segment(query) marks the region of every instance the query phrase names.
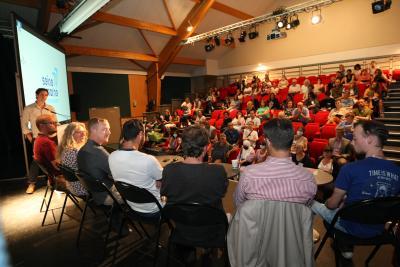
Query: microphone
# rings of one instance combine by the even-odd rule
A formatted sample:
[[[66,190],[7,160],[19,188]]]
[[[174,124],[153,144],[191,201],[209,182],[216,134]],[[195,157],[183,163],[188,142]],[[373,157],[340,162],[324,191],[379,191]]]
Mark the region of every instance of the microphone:
[[[51,110],[46,107],[42,108],[54,114],[69,118],[71,116],[63,114],[55,112],[56,111]],[[67,124],[71,121],[69,120],[63,120],[65,121],[58,122],[57,124],[58,126],[60,125]]]

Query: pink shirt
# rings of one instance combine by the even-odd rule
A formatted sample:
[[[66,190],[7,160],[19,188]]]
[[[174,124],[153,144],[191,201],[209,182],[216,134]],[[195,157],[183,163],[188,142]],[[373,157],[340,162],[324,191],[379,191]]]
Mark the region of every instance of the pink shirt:
[[[306,203],[315,197],[317,186],[314,177],[307,169],[297,165],[289,158],[278,158],[270,156],[265,160],[267,161],[258,164],[247,166],[241,174],[239,182],[234,195],[235,203],[237,207],[246,200],[264,200],[283,201],[299,203]]]

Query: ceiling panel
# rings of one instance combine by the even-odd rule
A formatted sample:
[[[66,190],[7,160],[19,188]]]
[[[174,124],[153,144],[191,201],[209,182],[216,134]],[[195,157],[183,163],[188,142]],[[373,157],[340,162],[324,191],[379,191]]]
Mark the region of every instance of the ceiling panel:
[[[133,63],[128,60],[124,59],[112,58],[101,57],[87,56],[78,56],[80,57],[75,57],[67,58],[67,65],[70,67],[79,67],[98,68],[117,69],[132,70],[143,71],[142,69]]]

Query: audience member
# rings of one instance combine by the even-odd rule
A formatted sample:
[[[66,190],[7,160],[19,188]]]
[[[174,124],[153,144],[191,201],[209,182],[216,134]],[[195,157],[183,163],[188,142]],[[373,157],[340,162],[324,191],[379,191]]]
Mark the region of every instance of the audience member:
[[[303,123],[304,124],[308,123],[311,120],[308,108],[304,107],[304,106],[303,102],[298,102],[297,104],[297,108],[294,109],[292,115],[291,119],[294,121],[298,121]]]
[[[343,86],[340,79],[336,79],[334,85],[331,89],[330,93],[331,93],[332,98],[336,99],[341,97],[343,92]]]
[[[291,119],[293,115],[294,108],[293,107],[293,101],[288,99],[287,104],[284,110],[284,114],[286,118]]]
[[[261,100],[260,105],[256,112],[257,116],[263,120],[268,120],[270,117],[270,110],[269,106],[267,106],[265,101],[263,100]]]
[[[112,177],[108,161],[109,154],[102,145],[106,144],[108,141],[111,133],[109,123],[106,119],[97,118],[93,118],[88,121],[89,134],[89,138],[85,145],[80,149],[77,156],[78,170],[84,174],[89,175],[91,179],[96,179],[103,183],[119,197],[119,195],[113,185]],[[108,206],[112,205],[113,202],[110,196],[108,196],[107,192],[92,192],[94,202],[99,205],[103,204]]]
[[[290,157],[290,149],[293,139],[293,129],[291,121],[286,119],[273,119],[265,124],[263,128],[269,155],[265,161],[259,164],[255,164],[247,167],[243,170],[234,196],[236,207],[239,207],[244,201],[253,199],[279,201],[284,201],[300,203],[307,203],[314,198],[317,188],[312,174],[307,170],[294,164]]]
[[[307,151],[308,147],[308,142],[307,138],[303,136],[304,132],[304,127],[299,127],[297,130],[297,131],[294,136],[293,142],[290,151],[293,154],[297,153],[296,152],[296,145],[301,144],[303,147],[304,151]]]
[[[344,128],[342,127],[336,127],[336,137],[330,138],[328,142],[329,145],[333,152],[333,155],[335,162],[338,166],[339,171],[340,167],[344,165],[352,159],[354,155],[353,154],[353,149],[350,140],[344,138]],[[337,173],[334,173],[334,177],[336,177]]]
[[[333,194],[324,204],[313,201],[312,210],[323,218],[327,223],[331,222],[337,211],[341,208],[358,201],[375,198],[397,196],[400,194],[400,168],[390,161],[385,159],[382,149],[388,137],[388,131],[382,123],[375,121],[360,121],[355,126],[353,143],[356,152],[365,154],[365,159],[356,161],[348,164],[342,167],[336,180]],[[336,229],[360,238],[368,238],[376,236],[382,233],[385,225],[371,225],[361,224],[344,220],[339,220],[335,225]],[[352,248],[340,248],[344,257],[347,258],[352,258]]]
[[[109,166],[114,180],[130,184],[147,190],[154,195],[157,200],[160,201],[160,191],[162,172],[163,169],[155,157],[141,152],[138,150],[143,146],[145,139],[145,133],[143,123],[136,119],[132,119],[124,123],[121,134],[122,140],[121,148],[111,153],[109,157]],[[130,207],[137,212],[142,214],[147,217],[160,217],[158,206],[154,203],[135,203],[127,201]]]
[[[258,128],[260,126],[261,122],[259,118],[254,114],[256,114],[254,110],[252,110],[247,114],[249,114],[248,118],[246,120],[246,124],[247,126],[250,121],[253,122],[253,125]]]
[[[271,93],[269,98],[269,102],[268,105],[271,110],[280,110],[281,108],[281,106],[279,102],[274,93]]]
[[[60,143],[58,147],[58,156],[62,165],[67,167],[74,171],[78,171],[77,156],[80,148],[86,143],[87,139],[87,132],[86,128],[84,124],[79,122],[71,122],[65,129]],[[75,195],[79,196],[83,196],[87,194],[86,190],[79,181],[67,181],[67,189]]]
[[[240,136],[240,132],[236,129],[234,127],[233,123],[232,122],[228,123],[228,128],[224,131],[224,133],[229,144],[232,145],[237,144],[239,140]]]
[[[211,151],[211,162],[216,163],[226,163],[227,161],[228,153],[232,148],[232,147],[227,141],[226,135],[222,133],[219,137],[219,141],[215,142],[212,146]]]
[[[359,99],[355,105],[353,109],[353,112],[355,116],[355,119],[356,121],[361,120],[369,120],[371,119],[372,111],[365,102],[364,99]]]
[[[343,127],[344,129],[344,137],[349,140],[351,141],[353,139],[354,121],[354,114],[351,112],[345,114],[345,120],[341,122],[338,126],[339,127]]]
[[[331,110],[328,116],[327,124],[339,124],[342,120],[347,110],[342,108],[341,100],[337,99],[335,102],[335,108],[331,109]]]
[[[296,149],[296,153],[294,154],[292,154],[292,161],[297,165],[302,166],[308,168],[314,168],[314,164],[309,157],[305,152],[304,147],[302,144],[296,144],[295,149]]]
[[[323,153],[321,157],[318,165],[318,169],[322,170],[328,173],[332,174],[333,170],[333,159],[332,148],[328,146],[326,146],[323,151]]]
[[[254,160],[255,155],[255,151],[253,147],[251,145],[250,141],[244,139],[242,147],[239,153],[237,158],[239,161],[239,165],[242,166],[247,166],[251,164]]]
[[[259,163],[264,162],[268,156],[268,153],[266,143],[267,142],[263,141],[260,144],[260,148],[255,151],[255,155],[253,164],[254,163],[256,164]]]
[[[232,120],[229,115],[229,112],[227,111],[226,110],[223,114],[223,123],[221,127],[221,131],[225,131],[225,130],[230,122],[232,122]]]
[[[279,90],[281,90],[288,87],[289,84],[287,79],[285,75],[282,75],[281,79],[279,81],[278,86],[277,86]]]
[[[183,130],[182,141],[183,153],[185,157],[185,161],[168,164],[164,169],[162,175],[161,195],[166,197],[167,203],[195,203],[212,205],[223,210],[222,200],[227,189],[228,182],[225,170],[222,165],[203,163],[209,141],[208,134],[204,129],[197,126],[191,126]],[[197,237],[202,237],[202,239],[216,240],[220,237],[225,238],[225,232],[216,234],[215,229],[207,226],[201,227],[188,227],[178,224],[175,230],[180,232],[184,236],[196,238]]]
[[[251,146],[254,148],[258,139],[258,133],[254,128],[254,123],[251,121],[250,120],[247,124],[247,125],[243,132],[243,140],[247,140],[249,141]]]
[[[288,92],[292,97],[295,94],[300,93],[301,89],[299,84],[297,83],[297,79],[292,79],[291,85],[289,87]]]

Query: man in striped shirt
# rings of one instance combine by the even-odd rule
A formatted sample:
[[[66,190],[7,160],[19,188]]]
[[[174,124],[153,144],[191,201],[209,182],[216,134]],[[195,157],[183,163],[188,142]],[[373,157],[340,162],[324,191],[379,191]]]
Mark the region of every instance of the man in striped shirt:
[[[236,208],[246,200],[263,200],[282,201],[300,203],[306,203],[313,199],[316,193],[317,187],[313,175],[306,169],[292,162],[290,155],[290,148],[293,141],[294,133],[291,121],[286,119],[274,119],[265,124],[263,128],[269,154],[268,158],[264,162],[246,167],[242,173],[234,196]]]

